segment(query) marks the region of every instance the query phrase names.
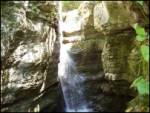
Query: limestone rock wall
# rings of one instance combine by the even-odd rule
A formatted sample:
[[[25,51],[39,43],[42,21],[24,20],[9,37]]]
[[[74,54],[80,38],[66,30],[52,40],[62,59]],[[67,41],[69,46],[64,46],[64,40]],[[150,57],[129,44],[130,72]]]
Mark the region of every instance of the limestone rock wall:
[[[126,80],[130,82],[134,80],[138,74],[136,72],[142,68],[138,65],[140,65],[140,54],[138,50],[135,48],[138,48],[139,44],[135,41],[135,34],[132,28],[132,24],[138,23],[142,25],[146,28],[146,25],[147,27],[149,22],[148,20],[145,16],[148,11],[144,11],[144,8],[135,2],[121,1],[112,2],[110,1],[106,1],[108,2],[103,2],[98,5],[95,6],[94,14],[100,16],[95,16],[94,25],[97,30],[102,33],[106,36],[105,41],[105,42],[102,54],[103,66],[105,74],[105,77],[111,80]],[[103,7],[102,10],[105,10],[100,15],[97,11],[96,8],[100,8]],[[134,60],[133,58],[131,62],[131,56],[134,55]],[[139,69],[135,68],[134,64],[138,67],[139,67]],[[145,1],[145,7],[147,7],[147,3]],[[135,64],[135,62],[139,62],[139,64]],[[107,18],[108,19],[103,19],[103,18]],[[133,69],[134,71],[134,73],[133,74]],[[144,15],[141,14],[145,13],[144,14]]]
[[[136,48],[140,45],[135,41],[135,33],[133,29],[132,30],[132,25],[136,23],[140,23],[143,27],[147,28],[148,26],[149,20],[145,16],[149,16],[148,5],[146,1],[144,4],[145,8],[141,6],[135,2],[125,1],[85,1],[80,5],[79,10],[79,14],[81,15],[82,19],[82,26],[81,30],[82,38],[80,43],[78,44],[83,43],[81,49],[90,51],[90,47],[92,52],[93,51],[97,49],[98,49],[102,51],[101,55],[102,59],[103,69],[105,73],[105,77],[111,80],[120,80],[125,79],[123,80],[131,81],[135,78],[135,74],[131,73],[131,68],[133,69],[138,70],[130,63],[131,60],[138,60],[132,62],[138,62],[140,55],[140,54]],[[88,45],[93,45],[92,47],[86,46],[86,41]],[[93,44],[96,43],[92,40],[96,40],[97,44]],[[134,55],[135,59],[131,58],[133,57]],[[133,76],[133,78],[132,77],[130,78],[129,76]],[[133,75],[129,75],[129,73],[131,74]],[[141,14],[144,13],[145,15]],[[134,67],[132,68],[131,65]],[[139,67],[138,64],[137,67]],[[97,41],[99,40],[100,42]]]
[[[1,63],[2,61],[1,68],[1,102],[2,106],[1,111],[17,112],[18,111],[34,111],[38,112],[49,106],[49,111],[56,111],[60,101],[60,94],[58,86],[57,77],[57,69],[58,71],[57,65],[59,61],[59,49],[58,26],[58,10],[57,6],[58,6],[57,2],[39,1],[40,2],[32,1],[5,1],[1,3]]]
[[[141,58],[140,52],[138,49],[139,45],[136,41],[134,37],[135,37],[135,33],[133,29],[132,30],[132,25],[136,23],[140,23],[144,27],[148,26],[147,24],[149,23],[148,19],[144,17],[143,12],[148,16],[149,14],[148,8],[146,1],[144,4],[146,9],[142,9],[140,5],[135,2],[129,1],[84,1],[78,9],[81,17],[81,27],[80,31],[81,39],[73,42],[72,51],[73,51],[72,55],[77,63],[78,71],[82,73],[86,77],[85,84],[85,92],[87,92],[87,100],[91,103],[91,107],[96,111],[124,111],[126,104],[135,94],[129,87],[131,82],[136,78],[139,73],[143,73],[141,66],[140,58]]]

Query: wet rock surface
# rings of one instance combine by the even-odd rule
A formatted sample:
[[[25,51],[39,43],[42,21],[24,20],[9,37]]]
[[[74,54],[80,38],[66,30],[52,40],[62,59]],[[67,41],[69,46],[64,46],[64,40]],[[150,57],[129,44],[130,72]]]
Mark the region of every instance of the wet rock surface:
[[[65,43],[67,44],[71,42],[72,46],[70,54],[76,63],[77,69],[85,79],[84,86],[85,88],[86,98],[90,104],[89,108],[90,107],[95,111],[124,111],[128,102],[137,94],[133,90],[129,88],[132,81],[136,78],[137,74],[132,72],[136,72],[139,64],[136,63],[140,61],[139,56],[139,51],[132,47],[137,46],[133,37],[135,37],[135,33],[133,31],[131,26],[140,20],[138,20],[141,15],[141,13],[132,8],[138,5],[133,2],[123,1],[117,1],[113,2],[109,1],[101,1],[103,2],[95,1],[85,1],[79,6],[77,15],[80,15],[80,18],[76,18],[75,22],[76,21],[80,21],[81,27],[77,26],[79,30],[78,35],[80,38],[80,40],[69,41],[77,34],[71,33],[67,36],[66,34]],[[66,14],[66,18],[70,18],[69,15]],[[143,21],[139,21],[144,25]],[[67,31],[64,32],[67,34]],[[125,17],[125,15],[129,15]]]
[[[135,2],[127,1],[83,1],[78,9],[77,9],[63,13],[63,20],[65,24],[63,26],[63,44],[71,44],[71,48],[69,54],[74,61],[78,72],[83,81],[85,97],[89,105],[88,107],[94,111],[109,112],[116,112],[125,111],[127,103],[137,94],[130,88],[131,82],[137,77],[138,69],[140,74],[144,73],[140,66],[141,64],[140,53],[137,49],[140,45],[134,40],[135,34],[131,26],[135,23],[139,23],[145,27],[149,20],[144,17],[143,12],[147,15],[149,15],[148,4],[142,11],[140,8]],[[58,6],[57,2],[43,1],[38,2],[34,1],[20,1],[8,1],[2,2],[1,27],[1,63],[2,61],[1,70],[1,100],[2,106],[1,111],[3,112],[10,111],[8,112],[25,111],[37,112],[42,111],[46,112],[53,111],[65,111],[64,101],[62,98],[62,93],[60,88],[60,84],[57,79],[58,74],[59,52],[60,49],[58,21]]]

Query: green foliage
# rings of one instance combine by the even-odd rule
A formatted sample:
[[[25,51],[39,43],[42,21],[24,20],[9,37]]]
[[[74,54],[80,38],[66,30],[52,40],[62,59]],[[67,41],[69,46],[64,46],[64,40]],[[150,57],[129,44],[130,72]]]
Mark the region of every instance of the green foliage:
[[[138,4],[143,5],[144,1],[136,1]]]
[[[133,27],[135,30],[137,35],[136,38],[138,41],[144,41],[146,39],[147,35],[147,32],[146,34],[145,29],[140,26],[136,23]]]
[[[135,29],[137,36],[136,35],[136,40],[141,41],[146,41],[144,40],[149,39],[149,36],[147,36],[147,32],[146,34],[145,29],[140,26],[136,23],[136,24],[133,25],[134,30]],[[143,44],[140,48],[141,53],[145,61],[149,61],[149,46],[144,45]],[[148,37],[148,38],[147,39],[147,37]]]
[[[136,23],[136,25],[135,23],[133,27],[135,28],[137,35],[146,35],[146,33],[144,29],[145,28],[143,28]]]
[[[142,54],[142,55],[144,59],[144,60],[148,62],[149,60],[149,46],[143,45],[142,44],[140,49]]]
[[[146,37],[142,35],[137,35],[136,38],[138,41],[144,41]]]
[[[149,75],[150,74],[148,74],[144,72],[145,70],[149,68],[147,67],[145,67],[145,63],[147,64],[149,61],[149,46],[146,45],[148,39],[149,41],[149,36],[145,31],[145,29],[140,26],[136,23],[133,27],[135,31],[137,36],[136,35],[136,40],[139,41],[140,47],[140,51],[143,58],[142,60],[143,64],[142,63],[143,69],[142,77],[141,75],[140,77],[138,73],[137,77],[138,75],[139,77],[134,80],[131,86],[131,87],[135,87],[137,89],[138,93],[138,95],[131,101],[130,102],[130,103],[126,111],[127,112],[148,112],[149,110],[149,81],[147,80]],[[143,1],[138,1],[139,4],[143,5]]]
[[[142,95],[147,95],[145,94],[149,95],[149,82],[144,79],[143,76],[141,76],[136,79],[134,81],[131,86],[134,87],[136,87],[138,91],[139,94]]]
[[[66,11],[76,9],[78,8],[81,2],[82,1],[62,1],[63,5],[63,10]]]

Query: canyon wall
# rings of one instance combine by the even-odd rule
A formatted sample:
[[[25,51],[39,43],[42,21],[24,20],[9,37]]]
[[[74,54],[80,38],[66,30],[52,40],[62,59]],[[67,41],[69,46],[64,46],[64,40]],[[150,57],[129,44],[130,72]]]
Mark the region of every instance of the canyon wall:
[[[57,65],[59,61],[59,48],[60,48],[58,32],[58,2],[39,1],[41,2],[31,1],[5,1],[1,3],[1,64],[1,107],[1,111],[4,112],[8,111],[11,112],[16,112],[18,111],[23,112],[27,111],[36,112],[41,111],[46,108],[49,111],[57,111],[57,107],[60,106],[61,94],[60,96],[59,85],[57,78],[58,67]]]
[[[144,8],[135,2],[127,1],[85,1],[79,6],[78,11],[78,17],[74,17],[80,21],[81,21],[81,25],[80,29],[72,31],[64,31],[65,38],[64,39],[64,43],[71,43],[73,44],[72,48],[72,52],[70,53],[75,60],[78,71],[86,78],[84,83],[85,87],[86,96],[91,105],[90,107],[96,111],[124,111],[128,102],[137,94],[131,89],[130,90],[130,85],[135,78],[144,72],[142,68],[141,55],[139,49],[140,44],[134,39],[136,35],[132,27],[136,23],[140,23],[143,27],[148,28],[149,20],[143,16],[143,12],[147,16],[149,15],[148,6],[145,2]],[[69,37],[77,36],[81,37],[73,40],[69,39]],[[69,14],[65,16],[66,22],[68,21],[67,18]]]

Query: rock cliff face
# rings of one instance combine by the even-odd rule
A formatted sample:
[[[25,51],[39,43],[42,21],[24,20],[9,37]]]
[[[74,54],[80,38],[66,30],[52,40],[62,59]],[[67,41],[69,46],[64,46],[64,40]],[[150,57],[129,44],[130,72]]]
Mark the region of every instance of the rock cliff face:
[[[148,7],[146,3],[144,9],[134,2],[128,1],[84,1],[78,9],[64,13],[63,18],[65,24],[63,33],[64,37],[63,43],[72,45],[71,52],[69,53],[75,61],[77,69],[80,74],[84,78],[85,96],[86,99],[89,103],[89,107],[94,111],[109,112],[124,111],[127,103],[136,94],[129,88],[132,81],[140,74],[145,73],[141,66],[141,56],[139,50],[138,51],[139,43],[134,39],[135,34],[131,26],[136,23],[140,23],[143,27],[147,27],[146,24],[150,21],[143,15],[149,15]],[[61,89],[59,89],[59,83],[57,80],[58,72],[59,52],[60,48],[58,28],[58,2],[46,1],[42,1],[38,2],[34,1],[8,1],[4,2],[1,2],[1,66],[1,111],[6,112],[29,111],[27,112],[50,111],[62,111],[61,106],[64,103],[61,95]]]
[[[60,95],[57,78],[57,69],[58,71],[57,65],[59,61],[59,47],[58,28],[57,23],[58,25],[58,15],[57,2],[47,2],[43,1],[39,2],[29,1],[31,2],[25,1],[26,2],[20,1],[8,1],[2,2],[1,9],[1,53],[1,59],[2,63],[1,68],[1,98],[2,106],[1,111],[8,111],[13,112],[20,111],[41,111],[48,106],[48,111],[56,111],[60,101]]]
[[[92,2],[94,1],[84,1],[80,6],[76,12],[78,16],[75,17],[77,22],[74,23],[80,24],[80,29],[65,31],[64,34],[66,36],[63,43],[72,43],[72,52],[70,53],[75,60],[78,71],[84,75],[85,79],[85,85],[86,89],[85,89],[87,100],[92,103],[90,107],[95,111],[124,111],[126,104],[132,97],[135,93],[129,88],[132,81],[136,78],[138,74],[136,72],[141,69],[140,66],[140,54],[138,50],[138,45],[134,38],[135,34],[131,26],[136,23],[141,23],[145,27],[148,22],[147,18],[144,20],[142,13],[138,11],[139,6],[135,2],[121,1],[101,1],[103,2],[98,1]],[[141,9],[145,14],[149,14],[147,9]],[[69,14],[65,16],[66,22],[68,21],[70,15]],[[73,41],[71,37],[76,37]]]

